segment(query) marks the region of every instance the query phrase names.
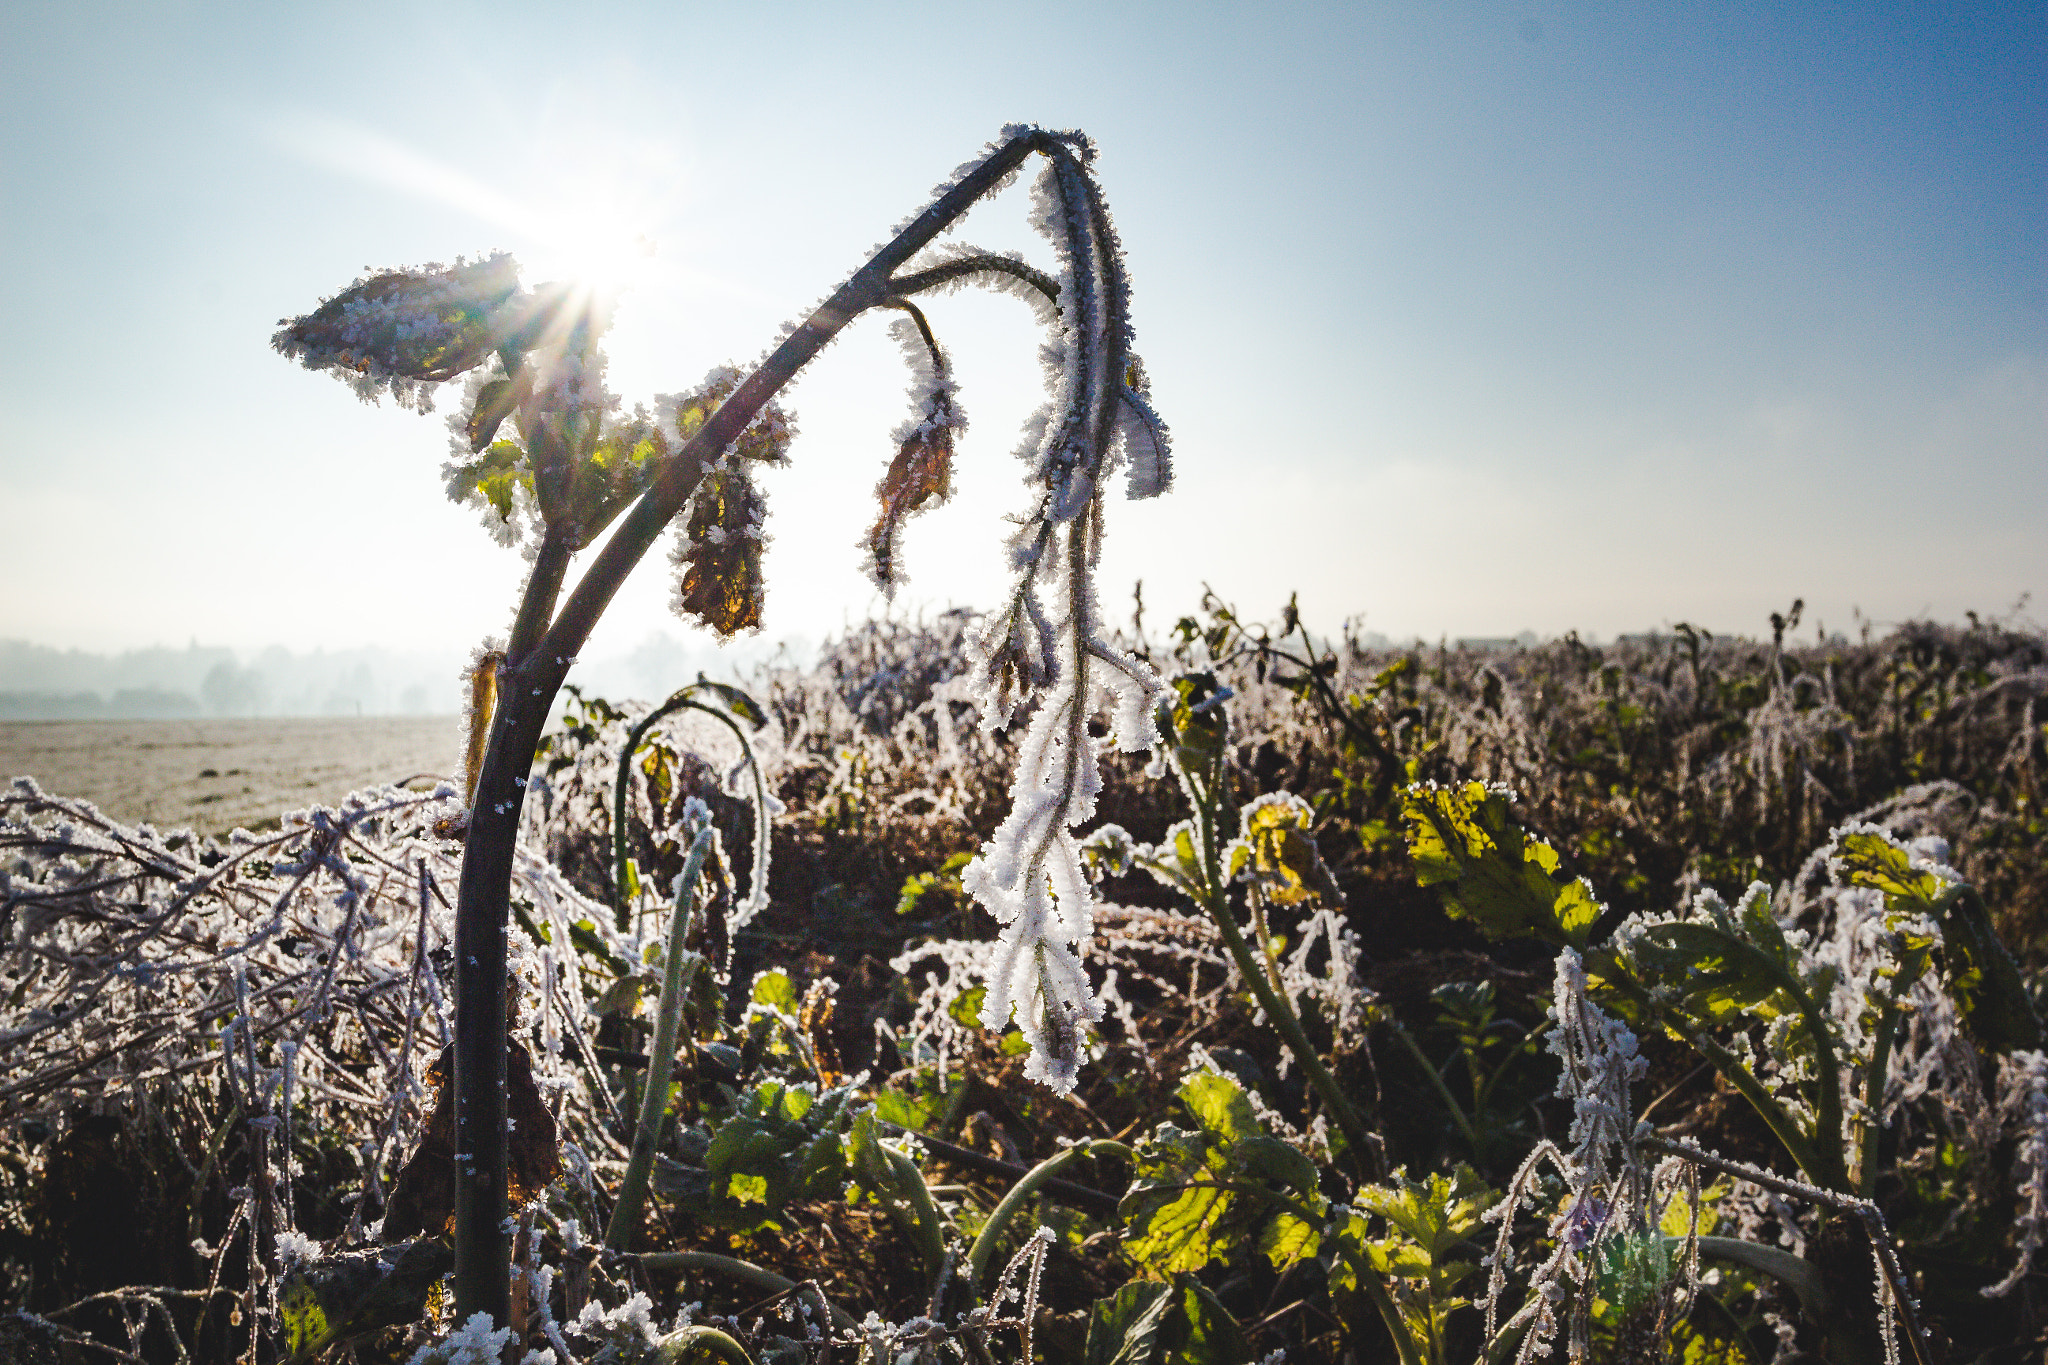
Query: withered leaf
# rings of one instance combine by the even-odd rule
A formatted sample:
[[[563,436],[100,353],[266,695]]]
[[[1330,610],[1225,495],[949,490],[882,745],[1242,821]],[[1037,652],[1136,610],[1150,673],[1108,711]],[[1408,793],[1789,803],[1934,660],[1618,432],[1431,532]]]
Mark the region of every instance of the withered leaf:
[[[902,445],[876,490],[880,514],[867,536],[872,575],[877,585],[888,591],[898,582],[897,556],[901,525],[910,515],[950,497],[954,441],[953,428],[942,420],[943,414],[934,412]]]
[[[678,557],[684,569],[676,601],[678,612],[698,618],[723,636],[760,627],[763,601],[760,530],[766,505],[744,466],[715,469],[705,475],[696,492],[685,531],[686,545]]]
[[[390,1198],[381,1235],[387,1243],[414,1236],[452,1232],[455,1181],[453,1095],[454,1049],[450,1044],[430,1067],[427,1080],[436,1088],[437,1099],[418,1146],[398,1177]],[[519,1042],[507,1041],[507,1111],[513,1125],[508,1138],[508,1204],[515,1209],[533,1200],[562,1174],[556,1127],[535,1086],[529,1054]]]
[[[799,1013],[799,1025],[809,1041],[821,1084],[828,1088],[839,1084],[844,1078],[844,1072],[830,1027],[836,1004],[833,984],[829,979],[821,977],[812,982],[802,1002]]]

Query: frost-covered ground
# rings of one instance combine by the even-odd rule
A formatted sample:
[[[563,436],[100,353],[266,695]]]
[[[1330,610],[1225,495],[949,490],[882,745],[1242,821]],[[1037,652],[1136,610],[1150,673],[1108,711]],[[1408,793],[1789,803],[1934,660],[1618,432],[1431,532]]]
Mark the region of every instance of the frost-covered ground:
[[[0,777],[33,776],[47,789],[90,801],[118,820],[167,828],[190,826],[204,835],[275,824],[281,811],[340,800],[348,792],[421,774],[446,775],[460,771],[459,719],[447,717],[286,718],[155,721],[0,722]]]

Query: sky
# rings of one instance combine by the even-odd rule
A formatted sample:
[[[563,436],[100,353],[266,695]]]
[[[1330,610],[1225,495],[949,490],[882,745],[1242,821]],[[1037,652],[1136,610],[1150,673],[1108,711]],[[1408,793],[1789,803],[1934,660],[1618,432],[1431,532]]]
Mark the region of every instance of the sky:
[[[507,624],[524,566],[442,495],[443,419],[369,405],[268,349],[274,327],[377,268],[510,249],[536,280],[598,274],[627,283],[610,348],[612,384],[631,404],[756,357],[1008,122],[1085,129],[1128,253],[1138,345],[1176,442],[1177,488],[1159,500],[1111,505],[1100,583],[1110,616],[1124,617],[1137,579],[1154,624],[1195,609],[1206,584],[1250,617],[1272,617],[1292,592],[1322,629],[1346,619],[1395,638],[1639,632],[1681,621],[1752,636],[1797,596],[1809,630],[2005,612],[2048,591],[2048,10],[2038,6],[1501,3],[1392,6],[1073,4],[245,5],[18,1],[0,13],[0,403],[0,637],[102,652],[163,644],[466,651]],[[870,615],[1001,600],[1003,518],[1028,504],[1013,447],[1041,392],[1032,321],[1013,299],[954,295],[930,307],[970,415],[953,503],[910,524],[907,587],[887,604],[861,574],[858,541],[908,399],[884,318],[858,320],[788,394],[802,430],[789,468],[769,474],[766,643],[817,639]],[[585,655],[709,638],[667,613],[672,569],[657,551],[620,595]],[[1049,262],[1020,186],[977,209],[955,236]]]

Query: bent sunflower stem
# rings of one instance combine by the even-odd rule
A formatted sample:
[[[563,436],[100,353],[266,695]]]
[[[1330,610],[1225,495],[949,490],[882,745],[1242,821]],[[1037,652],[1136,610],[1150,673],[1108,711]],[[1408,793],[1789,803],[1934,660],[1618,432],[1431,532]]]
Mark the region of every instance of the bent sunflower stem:
[[[456,918],[456,1091],[455,1300],[460,1321],[482,1311],[498,1324],[510,1322],[511,1242],[507,1226],[508,1145],[504,1128],[507,1027],[507,924],[520,809],[549,710],[573,661],[618,590],[695,491],[705,469],[853,318],[886,299],[894,272],[1009,176],[1030,154],[1057,155],[1063,146],[1051,133],[1035,129],[1011,138],[968,173],[881,249],[768,356],[693,437],[670,455],[646,492],[626,511],[558,611],[560,574],[529,576],[514,633],[537,642],[508,660],[508,679],[474,788],[473,815],[466,834]]]

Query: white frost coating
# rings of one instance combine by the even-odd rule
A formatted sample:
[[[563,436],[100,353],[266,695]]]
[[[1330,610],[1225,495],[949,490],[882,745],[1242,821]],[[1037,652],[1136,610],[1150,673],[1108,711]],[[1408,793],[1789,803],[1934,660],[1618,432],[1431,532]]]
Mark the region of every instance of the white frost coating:
[[[966,430],[967,418],[957,399],[957,385],[953,377],[950,360],[943,348],[928,346],[914,319],[908,315],[895,318],[888,327],[891,336],[897,343],[912,377],[908,390],[914,413],[894,429],[891,439],[899,445],[941,426],[957,434]]]
[[[287,1229],[277,1232],[275,1239],[275,1246],[280,1265],[287,1270],[297,1265],[310,1263],[318,1259],[322,1249],[320,1243],[297,1230]]]
[[[408,1365],[498,1365],[503,1351],[511,1342],[513,1334],[511,1327],[495,1327],[489,1312],[479,1311],[441,1340],[421,1347],[409,1360]]]
[[[2020,1137],[2012,1171],[2020,1203],[2017,1219],[2018,1260],[2004,1280],[1981,1291],[1986,1298],[2005,1297],[2025,1278],[2048,1234],[2048,1052],[2018,1051],[2001,1060],[2001,1108],[2017,1129]]]
[[[900,545],[904,521],[914,515],[951,498],[952,461],[958,435],[966,430],[967,418],[958,400],[950,359],[929,331],[915,306],[904,302],[905,313],[890,324],[890,333],[899,345],[910,373],[911,415],[896,427],[891,438],[899,450],[876,490],[882,516],[859,543],[866,552],[866,573],[879,589],[891,598],[900,581]]]
[[[1604,1012],[1588,998],[1582,960],[1576,951],[1566,948],[1557,957],[1554,1001],[1550,1011],[1557,1023],[1547,1036],[1547,1049],[1564,1062],[1555,1094],[1574,1103],[1570,1135],[1573,1162],[1584,1178],[1580,1186],[1614,1189],[1618,1181],[1640,1182],[1642,1175],[1635,1151],[1636,1125],[1630,1091],[1632,1083],[1646,1075],[1647,1061],[1639,1055],[1637,1038],[1622,1021]]]
[[[1117,432],[1120,449],[1127,463],[1127,496],[1135,500],[1158,496],[1171,488],[1173,473],[1170,433],[1149,402],[1149,395],[1126,383],[1118,408]]]
[[[1085,1025],[1101,1021],[1104,1010],[1081,965],[1079,949],[1092,938],[1094,891],[1073,829],[1092,816],[1100,781],[1096,742],[1086,724],[1097,708],[1090,666],[1103,665],[1103,682],[1113,692],[1112,739],[1125,752],[1151,747],[1150,704],[1162,687],[1149,668],[1106,642],[1101,632],[1091,583],[1076,573],[1063,584],[1069,599],[1057,632],[1060,640],[1057,681],[1041,703],[1020,746],[1011,813],[962,874],[962,885],[994,915],[1003,928],[980,1019],[987,1028],[1001,1028],[1014,1018],[1031,1048],[1025,1074],[1062,1093],[1072,1089],[1082,1057]],[[1084,524],[1066,529],[1069,536],[1085,533]]]
[[[595,1299],[586,1302],[572,1328],[581,1336],[602,1348],[609,1347],[613,1359],[634,1361],[651,1352],[660,1335],[652,1315],[653,1305],[646,1293],[636,1291],[618,1308],[607,1310]]]
[[[1505,1198],[1482,1215],[1482,1221],[1499,1225],[1483,1307],[1486,1338],[1528,1323],[1515,1357],[1517,1364],[1543,1358],[1559,1331],[1559,1307],[1570,1297],[1568,1352],[1574,1363],[1587,1359],[1593,1279],[1603,1243],[1639,1233],[1647,1225],[1652,1179],[1640,1161],[1636,1143],[1643,1130],[1634,1119],[1630,1085],[1648,1070],[1633,1033],[1619,1020],[1603,1012],[1587,995],[1582,958],[1567,948],[1558,954],[1548,1049],[1565,1063],[1555,1093],[1573,1102],[1569,1153],[1547,1139],[1539,1143],[1511,1180]],[[1530,1274],[1525,1304],[1502,1327],[1497,1318],[1513,1261],[1511,1233],[1517,1211],[1533,1202],[1537,1173],[1546,1160],[1564,1177],[1568,1190],[1563,1206],[1550,1223],[1554,1252]]]
[[[1049,330],[1058,324],[1058,306],[1056,301],[1019,273],[1013,273],[992,265],[959,274],[920,293],[951,294],[971,285],[1019,299],[1032,309],[1034,319]],[[902,274],[913,275],[961,262],[1001,260],[1015,263],[1019,268],[1030,269],[1021,252],[978,247],[964,243],[937,243],[921,252],[903,267]]]

